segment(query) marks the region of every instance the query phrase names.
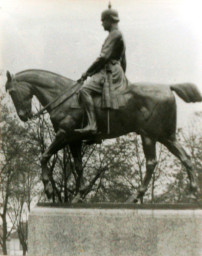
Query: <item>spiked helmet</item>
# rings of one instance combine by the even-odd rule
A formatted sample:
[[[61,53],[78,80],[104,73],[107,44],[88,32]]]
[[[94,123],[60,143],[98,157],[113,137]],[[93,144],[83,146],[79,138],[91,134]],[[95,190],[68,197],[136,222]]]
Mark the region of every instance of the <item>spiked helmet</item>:
[[[111,5],[109,2],[108,9],[104,10],[101,15],[101,20],[111,20],[115,22],[119,22],[119,16],[117,11],[113,9],[111,9]]]

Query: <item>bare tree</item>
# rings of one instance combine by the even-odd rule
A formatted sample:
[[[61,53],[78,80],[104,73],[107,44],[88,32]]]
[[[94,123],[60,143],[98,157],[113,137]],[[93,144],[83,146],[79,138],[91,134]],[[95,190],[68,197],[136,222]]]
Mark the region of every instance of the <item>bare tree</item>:
[[[29,205],[29,211],[32,198],[32,190],[28,188],[27,184],[30,184],[29,188],[33,189],[36,184],[31,179],[31,171],[33,176],[36,181],[37,173],[38,172],[34,172],[35,166],[35,161],[34,156],[37,152],[37,148],[30,144],[28,137],[29,130],[25,127],[21,125],[18,121],[11,113],[11,112],[5,104],[2,104],[1,129],[1,168],[0,173],[1,181],[0,185],[1,201],[1,211],[2,229],[2,233],[0,238],[0,242],[2,247],[3,252],[6,256],[7,252],[6,242],[10,235],[13,230],[20,230],[20,224],[23,213],[22,209],[25,202]],[[21,240],[22,244],[23,246],[23,240]]]

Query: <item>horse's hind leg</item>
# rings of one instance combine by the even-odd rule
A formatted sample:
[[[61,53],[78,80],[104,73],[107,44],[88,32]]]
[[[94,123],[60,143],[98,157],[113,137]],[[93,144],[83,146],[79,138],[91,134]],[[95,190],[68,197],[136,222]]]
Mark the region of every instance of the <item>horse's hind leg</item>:
[[[190,182],[190,186],[191,192],[193,192],[195,195],[198,191],[198,187],[197,185],[195,173],[194,173],[190,156],[187,154],[183,148],[176,139],[172,139],[174,140],[162,140],[161,142],[168,148],[170,152],[180,159],[180,160],[186,169]]]
[[[141,137],[142,139],[143,149],[146,159],[146,173],[142,183],[139,189],[136,198],[132,197],[126,202],[136,202],[139,200],[137,199],[142,199],[144,195],[147,190],[148,186],[157,163],[156,158],[156,147],[155,149],[156,143],[157,142],[149,137],[143,136]]]
[[[138,198],[142,198],[147,190],[153,174],[155,168],[157,163],[156,158],[156,141],[151,139],[151,138],[145,136],[141,136],[142,140],[143,149],[146,159],[146,173],[141,186],[138,191],[137,199]]]
[[[51,144],[45,151],[42,156],[41,162],[42,170],[42,180],[44,185],[44,189],[47,196],[50,199],[54,193],[53,186],[51,182],[52,177],[47,165],[48,162],[52,155],[54,154],[63,147],[64,147],[66,143],[65,140],[65,131],[63,130],[59,130],[56,135],[55,139],[54,140]]]

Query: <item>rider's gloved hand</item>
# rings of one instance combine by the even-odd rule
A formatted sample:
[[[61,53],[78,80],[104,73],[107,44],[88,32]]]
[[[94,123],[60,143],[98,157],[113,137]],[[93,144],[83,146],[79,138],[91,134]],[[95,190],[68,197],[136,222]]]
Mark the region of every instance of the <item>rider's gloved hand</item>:
[[[76,81],[78,82],[81,83],[79,82],[84,82],[87,78],[88,76],[86,72],[82,74],[81,78]]]

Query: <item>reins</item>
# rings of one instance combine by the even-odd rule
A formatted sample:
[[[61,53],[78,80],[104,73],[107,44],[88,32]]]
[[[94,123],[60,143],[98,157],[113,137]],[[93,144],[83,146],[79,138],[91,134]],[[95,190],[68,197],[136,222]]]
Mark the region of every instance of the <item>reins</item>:
[[[31,119],[33,119],[37,118],[41,115],[44,114],[44,113],[48,108],[49,107],[60,99],[64,94],[64,92],[61,94],[55,99],[42,108],[42,109],[32,116]],[[51,109],[52,110],[56,108],[62,104],[64,102],[70,98],[76,93],[80,90],[80,86],[78,89],[74,91],[69,95],[67,95],[64,99]],[[77,81],[74,86],[74,87],[80,83],[82,84],[82,82],[81,81]]]

